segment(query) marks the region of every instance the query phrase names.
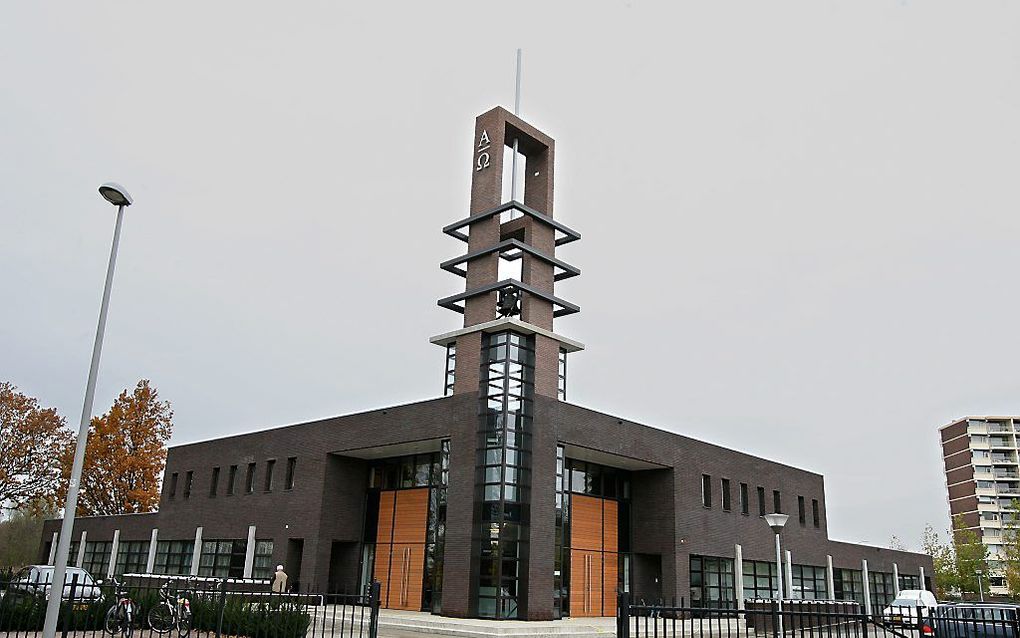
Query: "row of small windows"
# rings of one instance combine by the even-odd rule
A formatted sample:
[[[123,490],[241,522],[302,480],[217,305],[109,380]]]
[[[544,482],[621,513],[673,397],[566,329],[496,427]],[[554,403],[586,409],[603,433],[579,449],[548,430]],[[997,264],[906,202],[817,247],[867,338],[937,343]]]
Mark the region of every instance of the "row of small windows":
[[[265,492],[272,492],[274,488],[275,469],[276,459],[270,459],[265,462],[263,481],[263,488]],[[244,493],[250,494],[255,492],[257,463],[252,462],[247,464],[244,482]],[[283,490],[291,490],[294,486],[297,457],[288,457],[287,462]],[[230,465],[228,471],[226,490],[226,495],[235,495],[240,465]],[[209,491],[209,498],[218,496],[221,468],[217,466],[212,468]],[[185,500],[191,497],[194,480],[194,471],[190,470],[185,473],[182,496]],[[176,498],[179,480],[179,472],[173,472],[170,477],[168,499]]]
[[[221,578],[243,578],[247,542],[244,538],[223,540],[205,540],[202,544],[198,575]],[[153,573],[163,575],[190,575],[194,553],[194,540],[157,541]],[[147,571],[150,541],[121,541],[118,545],[114,576],[121,576],[128,573],[143,573]],[[97,578],[104,578],[108,572],[112,551],[112,541],[87,541],[82,556],[81,567]],[[275,543],[271,540],[256,540],[252,573],[252,578],[267,579],[272,575],[272,556]],[[79,541],[72,541],[68,565],[75,565],[78,557]]]
[[[713,480],[711,475],[702,474],[702,502],[704,507],[713,508]],[[721,494],[721,503],[723,511],[732,511],[731,490],[731,481],[726,478],[720,478]],[[747,516],[750,512],[749,487],[747,483],[739,483],[739,504],[741,513]],[[759,516],[764,516],[767,512],[765,487],[757,486],[756,491]],[[807,520],[806,500],[804,496],[798,496],[798,520],[801,526],[806,526]],[[820,516],[819,501],[811,498],[811,511],[812,523],[815,528],[820,528]],[[777,490],[772,490],[772,512],[777,513],[783,513],[781,492]]]

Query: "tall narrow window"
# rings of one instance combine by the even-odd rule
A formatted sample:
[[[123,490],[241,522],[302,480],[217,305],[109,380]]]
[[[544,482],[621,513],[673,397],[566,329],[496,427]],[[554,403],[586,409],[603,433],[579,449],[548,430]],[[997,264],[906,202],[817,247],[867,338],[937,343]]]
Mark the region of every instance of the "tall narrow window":
[[[711,476],[703,473],[702,478],[702,496],[703,506],[710,508],[712,505],[712,485]]]
[[[730,483],[729,479],[724,478],[721,479],[722,497],[722,507],[724,511],[731,511],[731,498]]]
[[[237,473],[238,469],[238,465],[231,465],[229,469],[228,481],[227,486],[227,494],[231,495],[235,494]]]
[[[447,347],[444,392],[444,396],[448,396],[453,394],[455,381],[456,353],[456,343],[450,343]]]
[[[820,526],[819,505],[819,501],[816,499],[812,499],[812,510],[813,526],[818,529]]]
[[[806,525],[806,510],[805,497],[798,495],[798,517],[800,525]]]
[[[558,379],[558,396],[559,400],[564,401],[566,400],[566,385],[567,363],[567,350],[560,347],[559,352]]]
[[[266,462],[265,472],[264,489],[267,492],[272,491],[273,485],[273,477],[276,459],[271,459]]]
[[[773,490],[773,511],[776,513],[782,513],[781,499],[781,495],[779,490]]]
[[[766,503],[765,490],[763,486],[758,486],[757,489],[759,516],[764,516],[767,512],[766,507]]]
[[[220,467],[213,467],[210,485],[210,497],[215,497],[217,494],[220,471]]]
[[[287,461],[287,466],[285,478],[285,484],[284,489],[288,490],[293,489],[294,485],[296,465],[297,457],[289,457]]]
[[[740,499],[741,513],[745,515],[749,515],[749,494],[748,485],[745,483],[740,483]]]
[[[191,493],[193,484],[193,471],[188,471],[186,474],[183,495],[184,499],[190,498]]]
[[[246,483],[245,490],[246,488],[246,493],[253,493],[255,484],[255,475],[256,463],[253,462],[248,464],[247,468]]]
[[[169,491],[169,498],[171,499],[175,498],[176,493],[177,489],[178,477],[178,473],[174,471],[171,475]]]

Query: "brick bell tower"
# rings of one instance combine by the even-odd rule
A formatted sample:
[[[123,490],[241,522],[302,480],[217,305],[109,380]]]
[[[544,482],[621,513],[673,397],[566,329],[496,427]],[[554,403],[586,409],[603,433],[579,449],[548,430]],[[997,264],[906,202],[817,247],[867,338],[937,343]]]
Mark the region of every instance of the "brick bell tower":
[[[580,270],[555,257],[558,247],[581,238],[579,234],[553,218],[554,140],[500,106],[476,117],[471,163],[472,179],[469,216],[443,228],[443,232],[466,243],[466,252],[441,264],[443,269],[465,279],[465,291],[439,300],[439,305],[464,315],[463,328],[430,339],[447,348],[445,394],[478,394],[479,433],[477,442],[470,592],[471,615],[495,618],[547,618],[553,597],[552,586],[528,594],[533,570],[551,571],[551,565],[531,565],[532,434],[543,425],[534,423],[534,395],[566,399],[566,355],[584,348],[582,344],[554,333],[554,319],[580,311],[577,306],[554,295],[555,282],[579,275]],[[551,529],[534,530],[536,535],[551,536]],[[539,488],[552,494],[553,484]]]

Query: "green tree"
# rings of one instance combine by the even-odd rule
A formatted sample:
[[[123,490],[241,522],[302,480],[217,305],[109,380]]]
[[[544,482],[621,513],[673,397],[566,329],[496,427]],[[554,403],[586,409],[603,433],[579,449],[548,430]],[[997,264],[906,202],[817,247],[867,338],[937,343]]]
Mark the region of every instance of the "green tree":
[[[36,562],[44,520],[54,515],[54,512],[45,507],[42,501],[32,503],[18,511],[8,520],[0,522],[0,569],[12,568],[16,569],[29,564]]]
[[[982,589],[988,594],[988,547],[983,543],[979,532],[969,528],[961,515],[953,517],[953,528],[952,535],[954,547],[956,575],[956,584],[962,594],[971,593],[977,595],[979,586],[978,571],[986,575],[981,581]]]
[[[958,580],[956,562],[953,546],[943,541],[930,524],[925,527],[922,537],[922,551],[932,557],[934,569],[933,577],[936,597],[944,600],[953,590],[957,589]]]

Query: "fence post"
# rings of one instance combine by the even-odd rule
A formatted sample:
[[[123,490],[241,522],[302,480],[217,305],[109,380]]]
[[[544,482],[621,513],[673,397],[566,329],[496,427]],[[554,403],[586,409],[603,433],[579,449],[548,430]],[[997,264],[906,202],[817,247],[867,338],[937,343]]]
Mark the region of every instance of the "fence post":
[[[780,634],[779,602],[775,598],[770,601],[772,616],[772,630],[773,636],[779,638]]]
[[[628,592],[620,592],[618,595],[617,633],[617,638],[629,638],[630,620],[630,597]]]
[[[373,580],[370,587],[369,601],[370,611],[370,617],[369,638],[377,638],[381,592],[381,582]]]
[[[70,594],[65,611],[63,626],[61,632],[61,638],[67,638],[69,626],[72,620],[74,605],[74,601],[79,574],[75,572],[72,577]],[[49,594],[53,596],[55,592],[56,583],[54,582]],[[62,583],[58,594],[62,599],[63,591],[63,585]]]
[[[226,592],[227,580],[225,577],[220,583],[220,596],[218,604],[216,634],[216,638],[221,638],[226,600]]]

